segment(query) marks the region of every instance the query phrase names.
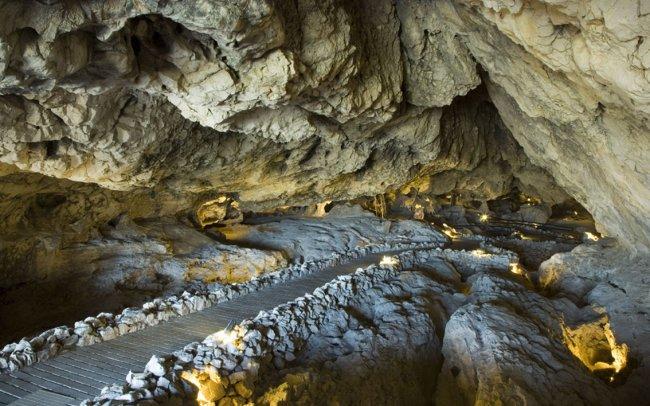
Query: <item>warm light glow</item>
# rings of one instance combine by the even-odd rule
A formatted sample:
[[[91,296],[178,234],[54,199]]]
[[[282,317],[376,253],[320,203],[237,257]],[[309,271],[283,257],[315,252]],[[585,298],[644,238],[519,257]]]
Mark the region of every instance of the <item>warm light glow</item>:
[[[608,373],[608,378],[610,382],[614,380],[615,376],[624,369],[627,363],[629,349],[626,344],[617,344],[611,326],[606,316],[592,323],[586,323],[573,328],[562,324],[564,340],[570,351],[592,372],[603,372]]]
[[[391,267],[396,266],[400,263],[397,257],[393,256],[383,256],[379,264],[381,266],[387,266]]]
[[[526,196],[522,194],[520,196],[521,201],[525,202],[526,205],[530,205],[537,204],[541,201],[538,198],[529,196]]]
[[[425,217],[424,208],[420,203],[414,205],[414,211],[413,215],[414,219],[419,220],[424,220]]]
[[[457,238],[461,235],[460,234],[456,229],[450,226],[445,223],[442,224],[443,228],[442,232],[449,237],[453,239]]]
[[[519,275],[523,275],[525,271],[524,270],[519,263],[510,263],[509,265],[509,269],[511,273]]]
[[[612,367],[615,374],[619,372],[624,369],[627,364],[628,353],[629,349],[626,344],[617,345],[616,340],[614,336],[609,323],[608,322],[605,326],[604,332],[611,350],[611,353],[613,360],[610,364],[605,364],[605,368]],[[596,363],[597,367],[598,365],[603,363]]]
[[[585,232],[585,237],[590,240],[593,241],[598,241],[599,239],[599,237],[594,234],[590,232]]]
[[[522,240],[532,240],[532,237],[530,237],[526,235],[519,231],[514,231],[511,235],[515,236],[521,239]]]
[[[223,345],[229,345],[236,346],[236,342],[238,338],[238,335],[236,331],[228,329],[225,329],[218,331],[207,337],[205,341],[207,341]]]
[[[484,214],[486,213],[482,214],[481,214],[479,218],[481,222],[486,222],[490,219],[489,218],[488,214]]]
[[[472,251],[471,251],[473,255],[482,258],[492,256],[488,252],[482,249],[476,249]]]
[[[314,214],[315,217],[323,217],[327,214],[326,211],[326,206],[330,204],[332,200],[328,200],[328,201],[321,202],[316,204],[316,211]]]
[[[182,371],[180,375],[182,379],[197,387],[197,393],[196,402],[201,406],[213,405],[226,394],[226,384],[223,379],[215,368],[211,366],[207,366],[204,370],[200,371],[201,370]]]

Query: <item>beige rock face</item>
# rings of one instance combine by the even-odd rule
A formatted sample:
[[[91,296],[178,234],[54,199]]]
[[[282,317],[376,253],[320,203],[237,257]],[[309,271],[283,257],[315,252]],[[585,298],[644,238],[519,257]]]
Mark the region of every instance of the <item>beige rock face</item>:
[[[398,15],[402,23],[401,39],[405,62],[405,74],[406,95],[409,103],[420,106],[442,106],[450,104],[453,98],[458,95],[465,94],[477,86],[481,81],[476,69],[476,63],[467,49],[453,31],[446,29],[444,22],[431,13],[432,2],[408,1],[398,1],[397,6]]]
[[[277,9],[263,0],[244,4],[164,3],[96,2],[77,4],[5,3],[3,11],[13,22],[3,32],[0,95],[2,111],[0,161],[24,170],[120,190],[156,186],[182,194],[221,191],[240,193],[242,200],[271,206],[330,196],[344,198],[368,192],[379,193],[384,188],[368,176],[365,190],[343,190],[336,178],[347,177],[381,160],[378,155],[393,152],[392,161],[405,168],[432,159],[417,147],[398,151],[388,137],[374,132],[395,117],[402,100],[402,63],[398,38],[399,21],[390,2],[361,2],[348,8],[306,1]],[[395,171],[394,178],[403,183],[406,171]],[[302,25],[281,23],[280,15]],[[59,48],[73,60],[54,55]],[[379,20],[381,24],[364,24],[364,19]],[[427,138],[435,137],[436,122]]]
[[[117,190],[153,203],[138,214],[150,217],[191,208],[221,193],[234,193],[247,210],[352,198],[410,185],[425,191],[471,190],[479,198],[491,198],[515,186],[546,193],[551,203],[565,196],[548,178],[549,173],[562,188],[588,208],[604,232],[621,238],[631,248],[644,252],[650,243],[648,169],[650,99],[648,30],[650,13],[640,1],[615,2],[552,0],[439,0],[362,0],[351,2],[301,0],[293,2],[249,1],[105,1],[33,2],[0,1],[0,82],[0,161],[6,168],[99,185],[114,197]],[[484,81],[496,110],[487,113],[467,94]],[[86,186],[73,186],[74,192],[85,196]]]
[[[529,195],[536,196],[549,203],[561,202],[569,198],[547,172],[531,164],[523,150],[513,138],[490,101],[486,91],[478,89],[467,96],[452,103],[451,108],[445,110],[441,118],[441,129],[435,145],[440,151],[435,159],[423,166],[414,178],[403,187],[404,191],[414,187],[422,195],[441,195],[453,192],[463,194],[466,199],[492,199],[506,194],[515,187]]]
[[[650,32],[650,16],[637,1],[598,2],[548,1],[486,1],[439,1],[431,10],[462,38],[472,55],[488,73],[490,94],[504,121],[533,163],[548,169],[561,186],[590,210],[604,232],[622,239],[639,250],[647,252],[650,241],[649,213],[650,189],[650,169],[647,158],[650,148],[648,118],[650,79],[647,69],[647,37]]]
[[[202,202],[196,211],[196,219],[201,227],[205,227],[206,225],[221,224],[234,224],[242,221],[243,216],[239,208],[238,202],[231,197],[226,195],[222,195],[214,199],[212,199]]]

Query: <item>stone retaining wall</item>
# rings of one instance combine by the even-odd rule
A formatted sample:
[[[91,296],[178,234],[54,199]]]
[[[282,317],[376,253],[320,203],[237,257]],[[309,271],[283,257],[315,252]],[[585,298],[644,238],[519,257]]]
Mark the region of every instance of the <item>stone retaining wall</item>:
[[[331,258],[297,264],[252,279],[244,283],[228,285],[215,284],[203,285],[190,292],[186,291],[180,295],[154,299],[139,308],[133,307],[126,308],[119,314],[103,313],[75,322],[74,327],[62,326],[47,330],[36,336],[6,345],[0,352],[0,373],[6,373],[48,359],[74,347],[90,345],[111,339],[155,325],[173,318],[202,310],[207,307],[262,289],[271,285],[298,277],[373,253],[395,250],[401,250],[433,245],[430,243],[378,245],[360,248],[344,254],[332,254]]]
[[[137,402],[141,404],[182,404],[182,398],[198,399],[199,404],[242,405],[251,401],[257,379],[267,368],[283,369],[288,362],[293,361],[301,346],[312,333],[318,332],[324,321],[325,309],[344,309],[354,297],[354,292],[364,291],[381,281],[396,277],[401,270],[411,268],[415,265],[424,265],[434,257],[447,261],[460,255],[474,255],[471,253],[437,248],[425,251],[409,251],[397,255],[398,261],[391,265],[373,266],[357,270],[355,274],[341,276],[305,295],[269,311],[263,311],[252,320],[245,320],[230,331],[220,331],[210,336],[202,343],[192,343],[168,356],[161,357],[153,356],[142,373],[129,372],[124,385],[117,384],[104,388],[101,395],[83,403],[88,406]],[[484,257],[478,261],[508,269],[508,260],[513,254],[500,251],[494,258]]]

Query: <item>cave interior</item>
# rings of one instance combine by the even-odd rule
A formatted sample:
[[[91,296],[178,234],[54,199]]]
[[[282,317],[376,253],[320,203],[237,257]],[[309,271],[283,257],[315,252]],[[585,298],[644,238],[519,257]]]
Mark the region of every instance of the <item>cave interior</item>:
[[[170,1],[95,0],[0,0],[0,219],[0,405],[281,405],[299,404],[482,405],[646,405],[650,375],[650,43],[650,7],[642,0],[620,0],[615,7],[596,0],[302,0]]]

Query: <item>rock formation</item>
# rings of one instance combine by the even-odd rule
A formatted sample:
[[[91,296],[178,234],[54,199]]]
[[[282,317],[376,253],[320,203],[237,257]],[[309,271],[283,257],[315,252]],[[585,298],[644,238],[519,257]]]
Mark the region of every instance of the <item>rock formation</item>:
[[[420,0],[335,2],[303,0],[291,3],[260,0],[246,2],[114,1],[68,2],[2,2],[0,10],[5,22],[0,33],[0,88],[1,132],[0,159],[10,171],[34,172],[117,190],[145,190],[157,192],[156,201],[182,202],[177,209],[193,207],[197,194],[221,192],[237,193],[247,208],[259,208],[376,194],[414,180],[424,166],[436,174],[476,166],[489,157],[491,147],[463,134],[464,118],[445,124],[445,116],[456,115],[452,102],[484,81],[503,121],[532,163],[547,170],[559,185],[591,211],[603,231],[645,251],[648,244],[648,111],[648,10],[643,1],[620,1],[612,8],[593,2],[525,0],[507,1],[447,0],[433,2]],[[480,134],[500,119],[476,112],[473,132]],[[446,183],[465,184],[463,173],[455,173]],[[521,164],[511,168],[517,177]]]
[[[616,389],[596,374],[615,368],[618,357],[644,361],[647,356],[647,268],[650,239],[650,2],[642,0],[212,0],[0,0],[0,255],[0,287],[12,292],[3,296],[17,302],[33,282],[65,285],[70,277],[83,289],[87,282],[161,293],[190,281],[243,280],[286,264],[288,259],[314,259],[374,244],[437,241],[438,233],[407,221],[397,224],[338,205],[325,216],[333,201],[376,202],[381,216],[387,206],[408,202],[411,217],[423,220],[443,197],[475,207],[476,214],[454,205],[441,217],[462,219],[468,230],[443,227],[450,237],[471,235],[467,218],[485,216],[498,197],[530,195],[530,206],[504,214],[510,220],[543,223],[561,207],[580,203],[606,240],[554,256],[527,280],[519,267],[513,283],[505,256],[497,272],[467,265],[484,251],[459,251],[445,260],[459,271],[453,294],[464,297],[444,314],[445,325],[427,329],[435,355],[435,387],[425,394],[440,403],[536,403],[550,392],[557,402],[615,403],[621,399],[638,399],[648,372],[643,361],[628,384]],[[552,253],[567,251],[581,239],[572,234],[574,240],[512,243],[506,235],[499,246],[528,252],[521,264],[535,268]],[[268,214],[276,210],[316,213],[320,219],[291,219],[239,225],[252,212]],[[612,359],[599,357],[604,347]],[[480,246],[480,237],[468,242]]]
[[[348,404],[432,404],[503,404],[573,405],[577,404],[620,405],[636,403],[644,397],[646,366],[629,367],[628,346],[619,340],[630,339],[641,353],[648,351],[646,327],[632,329],[638,336],[612,333],[612,324],[626,321],[632,312],[648,306],[637,290],[630,295],[631,303],[619,304],[620,294],[601,295],[608,289],[602,284],[590,293],[591,300],[600,295],[613,313],[611,320],[596,307],[581,307],[565,297],[548,298],[529,289],[528,275],[512,272],[513,253],[492,248],[466,263],[474,266],[457,272],[453,264],[463,252],[427,248],[396,255],[391,265],[372,266],[338,278],[308,294],[243,322],[230,331],[222,330],[165,357],[152,357],[142,372],[129,372],[124,383],[105,387],[101,395],[85,404],[94,405],[110,400],[123,401],[146,399],[161,403],[174,398],[196,399],[199,405],[230,401],[236,404],[318,403],[322,399]],[[601,255],[612,255],[612,250],[594,244],[578,252],[560,255],[546,265],[559,275],[565,267],[586,253],[597,254],[591,265],[601,265]],[[575,269],[553,280],[559,289],[571,278],[584,278],[585,285],[596,282],[587,269]]]
[[[650,49],[646,38],[650,33],[650,15],[647,3],[642,1],[588,2],[533,0],[497,1],[466,1],[411,2],[436,23],[440,20],[460,37],[472,56],[489,74],[488,87],[490,95],[502,118],[532,162],[548,170],[560,185],[589,210],[605,232],[619,238],[642,251],[647,252],[650,240],[648,223],[649,179],[648,155],[650,147],[648,140],[648,121],[650,110],[650,78],[647,72],[650,62]]]

